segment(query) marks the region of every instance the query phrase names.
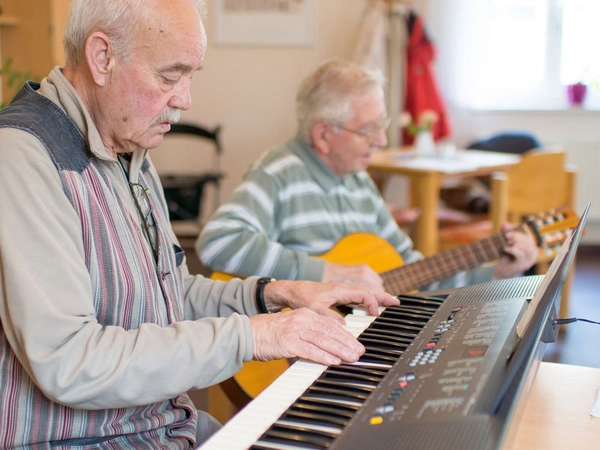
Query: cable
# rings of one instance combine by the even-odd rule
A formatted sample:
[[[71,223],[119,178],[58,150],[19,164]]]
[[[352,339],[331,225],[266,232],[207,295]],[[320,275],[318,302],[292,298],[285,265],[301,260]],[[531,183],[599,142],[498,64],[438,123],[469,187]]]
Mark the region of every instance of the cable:
[[[566,318],[564,319],[557,319],[552,322],[555,324],[561,325],[565,324],[569,324],[580,321],[581,322],[585,322],[600,325],[600,322],[598,322],[586,319],[580,318]]]

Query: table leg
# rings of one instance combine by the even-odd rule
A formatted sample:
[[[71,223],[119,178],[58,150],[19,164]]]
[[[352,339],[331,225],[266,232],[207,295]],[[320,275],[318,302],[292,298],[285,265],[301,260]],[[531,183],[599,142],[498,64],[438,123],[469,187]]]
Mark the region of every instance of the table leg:
[[[421,210],[415,234],[415,248],[421,252],[426,257],[436,254],[439,250],[438,207],[440,192],[441,181],[439,175],[435,173],[429,173],[412,177],[412,184],[411,193],[413,201],[413,205],[417,207]]]

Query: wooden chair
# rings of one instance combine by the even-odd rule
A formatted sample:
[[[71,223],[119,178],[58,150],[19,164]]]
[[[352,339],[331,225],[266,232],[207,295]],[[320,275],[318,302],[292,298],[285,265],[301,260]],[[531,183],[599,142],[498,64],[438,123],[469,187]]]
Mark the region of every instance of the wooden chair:
[[[565,151],[539,150],[532,150],[523,154],[522,160],[505,172],[499,172],[493,175],[491,181],[491,195],[490,214],[488,218],[468,224],[455,227],[447,227],[440,230],[440,249],[447,249],[484,238],[499,231],[502,224],[506,222],[518,224],[526,217],[540,213],[563,208],[575,209],[576,197],[576,171],[566,166],[566,155]],[[541,249],[533,273],[540,274],[545,273],[554,255],[551,249]],[[570,274],[563,288],[560,312],[560,317],[566,317],[568,313],[568,295],[572,278]]]

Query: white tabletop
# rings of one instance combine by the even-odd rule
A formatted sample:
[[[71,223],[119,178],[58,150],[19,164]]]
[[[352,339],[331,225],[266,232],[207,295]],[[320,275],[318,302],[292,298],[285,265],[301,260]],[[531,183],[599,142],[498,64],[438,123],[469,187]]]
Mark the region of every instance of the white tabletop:
[[[393,153],[393,161],[395,166],[416,169],[437,171],[450,174],[472,171],[487,167],[494,166],[511,165],[517,163],[521,157],[516,154],[494,152],[474,150],[458,150],[451,155],[434,155],[425,157],[416,155],[413,151],[398,151]]]

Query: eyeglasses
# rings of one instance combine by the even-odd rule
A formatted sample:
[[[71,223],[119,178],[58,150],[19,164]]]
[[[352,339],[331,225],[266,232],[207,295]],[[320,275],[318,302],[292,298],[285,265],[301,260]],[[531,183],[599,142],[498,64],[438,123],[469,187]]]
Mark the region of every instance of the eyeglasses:
[[[378,124],[373,124],[368,126],[363,129],[359,130],[354,130],[343,126],[338,124],[333,123],[331,124],[335,127],[365,138],[369,143],[374,141],[379,135],[382,131],[385,132],[389,127],[391,123],[391,119],[392,118],[388,117]]]
[[[156,262],[158,262],[158,238],[154,218],[152,213],[152,209],[149,197],[150,189],[148,188],[144,188],[141,184],[129,182],[129,186],[137,209],[142,219],[142,224],[145,235],[150,244]]]

